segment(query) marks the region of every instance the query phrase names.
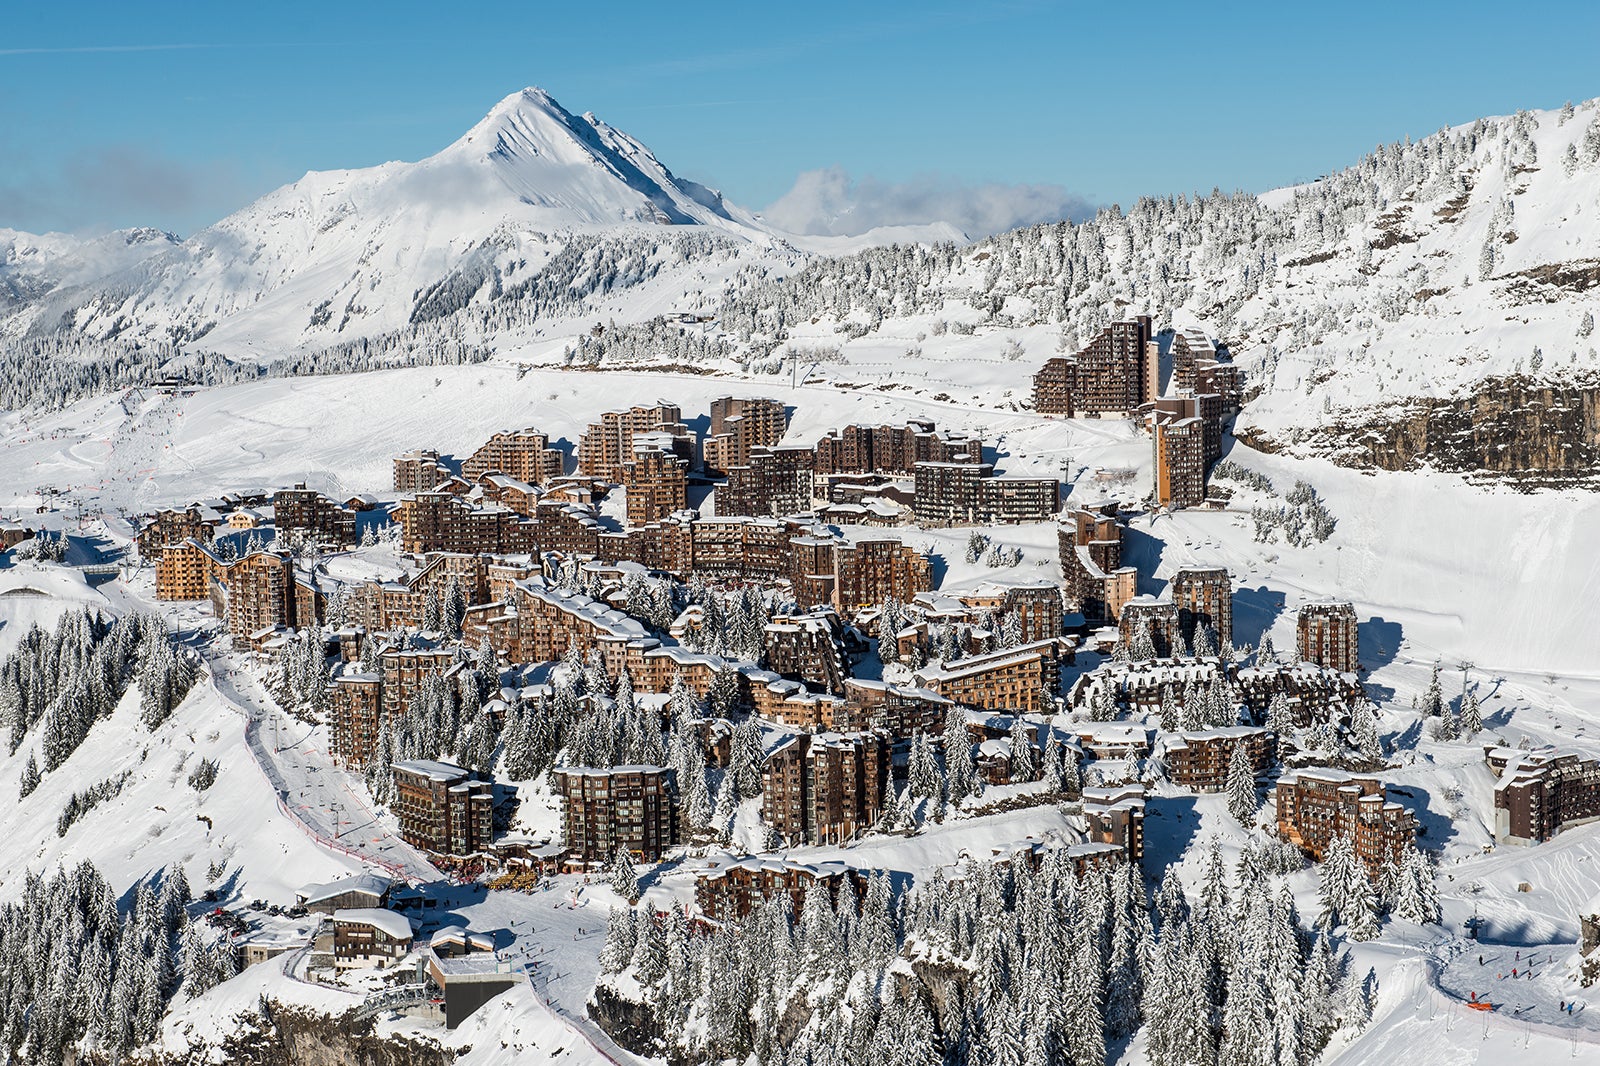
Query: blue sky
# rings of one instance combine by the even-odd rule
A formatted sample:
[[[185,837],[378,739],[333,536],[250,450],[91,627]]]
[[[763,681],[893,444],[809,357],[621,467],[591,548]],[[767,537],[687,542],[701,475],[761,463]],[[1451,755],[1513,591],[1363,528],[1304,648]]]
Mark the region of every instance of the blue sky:
[[[306,171],[425,157],[459,136],[505,94],[539,84],[574,112],[592,111],[649,145],[676,172],[721,188],[733,202],[761,210],[816,170],[786,206],[798,219],[825,202],[877,222],[987,203],[980,227],[1156,193],[1277,187],[1347,164],[1378,143],[1489,115],[1599,95],[1600,3],[1290,4],[869,3],[581,5],[313,4],[288,1],[271,5],[198,3],[11,5],[0,28],[0,227],[81,230],[148,223],[187,233]]]

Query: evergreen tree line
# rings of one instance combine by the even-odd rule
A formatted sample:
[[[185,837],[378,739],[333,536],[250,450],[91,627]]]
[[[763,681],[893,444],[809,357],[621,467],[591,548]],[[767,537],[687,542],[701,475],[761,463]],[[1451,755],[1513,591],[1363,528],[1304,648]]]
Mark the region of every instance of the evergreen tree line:
[[[29,871],[20,900],[0,905],[0,1039],[13,1056],[39,1062],[66,1062],[75,1049],[97,1049],[121,1055],[156,1038],[169,999],[176,993],[196,996],[235,973],[233,954],[226,942],[208,939],[186,917],[191,894],[181,867],[168,868],[157,889],[147,882],[137,885],[127,914],[119,914],[115,892],[91,863],[85,862],[70,870],[59,870],[48,880]]]
[[[71,826],[96,806],[118,795],[132,775],[132,770],[126,770],[122,774],[73,793],[58,818],[56,829],[58,837],[64,837]]]
[[[1020,616],[1014,611],[994,607],[980,613],[978,623],[935,623],[929,625],[927,641],[931,652],[944,666],[971,654],[976,655],[1018,646],[1023,643]],[[896,599],[890,598],[878,607],[878,651],[881,662],[904,665],[911,670],[920,669],[928,661],[920,647],[914,646],[902,657],[896,638],[897,634],[921,619]]]
[[[689,650],[740,660],[761,666],[765,660],[764,628],[770,621],[772,613],[766,596],[760,588],[750,585],[726,593],[706,586],[703,581],[693,581],[687,591],[688,603],[698,605],[703,613],[701,625],[686,628],[682,642]]]
[[[367,783],[376,801],[388,805],[395,800],[392,766],[397,761],[447,758],[464,767],[487,775],[494,769],[503,723],[486,705],[498,695],[499,672],[492,651],[481,647],[477,659],[470,658],[464,648],[457,648],[459,670],[429,675],[417,686],[400,715],[380,729],[376,751],[366,770]]]
[[[23,797],[36,787],[41,775],[55,770],[78,748],[95,722],[110,716],[129,684],[137,680],[141,691],[141,717],[150,730],[160,726],[186,694],[199,670],[193,653],[175,646],[160,619],[150,616],[126,616],[109,620],[85,607],[64,613],[53,631],[46,631],[35,622],[0,667],[0,720],[9,726],[9,752],[16,753],[32,731],[39,734],[38,749],[30,754],[23,776]]]
[[[270,684],[275,699],[286,710],[320,719],[326,712],[329,701],[329,674],[324,630],[320,626],[312,625],[300,629],[291,635],[276,652]],[[363,643],[376,647],[376,641],[370,640]]]
[[[1418,142],[1387,144],[1351,167],[1296,190],[1290,201],[1270,207],[1246,193],[1141,198],[1126,212],[1113,204],[1084,222],[1041,224],[1000,234],[961,248],[952,244],[878,247],[839,257],[815,259],[780,279],[755,266],[742,269],[719,309],[719,325],[745,343],[785,338],[793,327],[832,317],[842,332],[873,328],[892,316],[944,313],[951,298],[962,299],[994,325],[1010,325],[1003,309],[1010,295],[1027,298],[1033,318],[1063,323],[1062,349],[1073,352],[1111,319],[1112,307],[1123,304],[1168,309],[1201,300],[1220,309],[1220,328],[1226,333],[1239,309],[1286,264],[1337,244],[1403,196],[1419,201],[1465,194],[1479,148],[1497,143],[1501,165],[1531,158],[1533,117],[1524,113],[1507,120],[1482,120],[1465,129],[1441,131]],[[1292,348],[1303,348],[1340,317],[1341,300],[1299,310],[1282,340]]]
[[[1378,935],[1381,915],[1386,912],[1399,919],[1417,924],[1438,923],[1441,914],[1434,869],[1431,860],[1412,844],[1403,849],[1398,859],[1388,859],[1375,879],[1355,853],[1351,840],[1341,835],[1333,837],[1324,852],[1319,884],[1320,926],[1330,929],[1343,925],[1352,939],[1369,941]]]
[[[1145,1028],[1154,1066],[1307,1066],[1340,1027],[1358,1028],[1369,1019],[1376,984],[1370,974],[1357,979],[1327,937],[1302,930],[1287,890],[1247,861],[1231,886],[1215,846],[1194,902],[1171,870],[1152,900],[1136,867],[1091,868],[1078,875],[1063,850],[1047,851],[1040,863],[968,864],[955,879],[940,874],[897,899],[883,873],[874,874],[861,898],[847,881],[834,901],[820,884],[810,887],[796,915],[785,898],[770,900],[748,917],[697,935],[676,903],[662,918],[639,908],[614,911],[602,954],[601,1009],[610,995],[639,998],[652,1020],[649,1052],[704,1060],[752,1056],[763,1066],[774,1064],[1104,1066],[1107,1044]]]

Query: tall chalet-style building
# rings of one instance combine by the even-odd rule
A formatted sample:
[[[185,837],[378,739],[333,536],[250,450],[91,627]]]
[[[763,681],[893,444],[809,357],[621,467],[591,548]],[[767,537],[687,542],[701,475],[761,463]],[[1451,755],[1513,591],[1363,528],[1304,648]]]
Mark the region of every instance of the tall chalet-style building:
[[[787,411],[782,401],[768,398],[742,398],[729,396],[713,400],[710,407],[709,431],[703,443],[703,467],[708,475],[727,474],[733,467],[748,465],[754,448],[777,446],[787,429]]]
[[[1498,778],[1494,790],[1495,839],[1511,843],[1530,844],[1550,839],[1567,827],[1600,819],[1600,761],[1570,752],[1526,751],[1489,745],[1485,747],[1485,762]]]
[[[533,485],[543,485],[563,475],[565,460],[561,451],[550,446],[547,434],[529,428],[496,432],[461,464],[462,475],[467,481],[476,482],[486,473],[497,472]]]
[[[439,451],[432,449],[417,449],[392,459],[393,477],[393,490],[399,493],[410,493],[430,491],[451,476],[451,471],[442,464]]]
[[[400,824],[401,837],[409,844],[430,853],[449,855],[466,855],[485,849],[491,844],[493,832],[493,795],[491,782],[476,779],[471,771],[454,765],[426,759],[394,763],[392,769],[397,797],[394,810]]]
[[[795,734],[767,753],[763,768],[763,818],[788,844],[842,844],[876,824],[890,767],[887,738],[878,732]]]
[[[274,526],[281,541],[289,542],[302,538],[338,547],[354,547],[357,543],[355,511],[315,490],[310,490],[302,483],[291,488],[280,490],[273,495]]]
[[[1133,412],[1159,393],[1159,346],[1152,336],[1150,316],[1139,316],[1132,320],[1112,323],[1074,356],[1052,359],[1034,376],[1034,407],[1039,413],[1071,415],[1081,413],[1124,415]]]
[[[1197,792],[1220,792],[1226,790],[1234,749],[1242,745],[1246,751],[1253,771],[1258,774],[1267,769],[1276,758],[1276,736],[1262,727],[1236,726],[1201,731],[1183,732],[1167,736],[1165,743],[1165,755],[1169,778],[1174,782]]]
[[[1320,861],[1334,835],[1349,837],[1356,855],[1376,877],[1385,863],[1400,861],[1406,848],[1414,844],[1418,824],[1412,811],[1388,800],[1384,785],[1374,777],[1355,775],[1333,768],[1306,768],[1289,771],[1280,778],[1275,789],[1278,830],[1280,835]]]
[[[1354,673],[1358,667],[1358,626],[1354,605],[1348,602],[1318,602],[1303,605],[1298,611],[1296,653],[1299,661],[1312,663],[1342,672]]]
[[[652,435],[635,435],[631,457],[620,465],[620,480],[625,492],[628,524],[641,525],[662,520],[687,506],[687,462],[671,450],[670,439],[661,440]]]
[[[565,844],[571,860],[594,868],[609,864],[621,847],[644,861],[655,862],[677,841],[676,792],[673,770],[655,766],[621,766],[604,769],[572,767],[555,769],[552,781],[561,798]]]
[[[637,406],[624,411],[605,412],[599,421],[590,425],[580,441],[578,453],[579,471],[585,476],[611,482],[621,482],[622,464],[633,455],[634,435],[664,433],[673,440],[672,450],[689,464],[694,460],[695,435],[682,423],[680,407],[659,401],[654,406]]]
[[[1178,628],[1192,649],[1196,628],[1202,624],[1208,625],[1214,633],[1218,646],[1232,642],[1232,586],[1229,572],[1224,567],[1184,567],[1176,572],[1169,581],[1168,593],[1178,612]]]
[[[1117,621],[1123,606],[1136,595],[1137,569],[1122,564],[1124,526],[1119,521],[1115,502],[1070,508],[1061,518],[1057,527],[1059,556],[1064,582],[1064,594],[1069,604],[1074,606],[1091,622]]]

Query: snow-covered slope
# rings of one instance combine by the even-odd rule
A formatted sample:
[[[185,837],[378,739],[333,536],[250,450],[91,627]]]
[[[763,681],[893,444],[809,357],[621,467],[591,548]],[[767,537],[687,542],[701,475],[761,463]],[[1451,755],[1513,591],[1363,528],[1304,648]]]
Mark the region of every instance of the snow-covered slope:
[[[528,89],[505,99],[465,135],[436,155],[415,163],[392,162],[366,169],[310,173],[152,259],[87,284],[55,290],[14,319],[11,329],[52,329],[63,320],[92,335],[132,334],[181,341],[204,338],[207,348],[267,352],[276,346],[314,346],[405,326],[442,281],[471,279],[462,297],[512,287],[537,270],[579,234],[618,234],[693,226],[736,244],[769,239],[766,229],[715,191],[677,177],[642,144],[591,115],[574,116],[542,90]]]
[[[34,234],[0,227],[0,316],[40,300],[58,288],[79,285],[132,267],[180,243],[175,235],[146,227],[121,230],[86,238],[57,232]]]
[[[1373,462],[1368,435],[1417,437],[1377,464],[1405,468],[1428,462],[1449,430],[1415,423],[1415,403],[1450,403],[1498,388],[1507,377],[1580,385],[1600,369],[1591,326],[1600,302],[1600,103],[1482,120],[1391,146],[1314,182],[1264,193],[1142,199],[1126,211],[1110,207],[1084,223],[1039,225],[968,244],[939,224],[849,238],[789,238],[699,185],[678,178],[640,143],[590,115],[574,116],[538,89],[511,95],[460,140],[424,161],[308,175],[184,242],[92,282],[62,267],[42,286],[19,283],[0,333],[50,332],[66,321],[88,336],[145,338],[264,360],[384,337],[383,346],[416,352],[450,339],[527,364],[624,362],[768,369],[793,355],[821,357],[814,375],[850,383],[947,377],[974,403],[1025,407],[1029,372],[1057,350],[1072,350],[1113,319],[1148,310],[1164,325],[1196,326],[1219,338],[1248,370],[1252,397],[1238,426],[1259,444]],[[691,335],[673,322],[686,311],[700,318]],[[1446,468],[1493,465],[1478,453]]]

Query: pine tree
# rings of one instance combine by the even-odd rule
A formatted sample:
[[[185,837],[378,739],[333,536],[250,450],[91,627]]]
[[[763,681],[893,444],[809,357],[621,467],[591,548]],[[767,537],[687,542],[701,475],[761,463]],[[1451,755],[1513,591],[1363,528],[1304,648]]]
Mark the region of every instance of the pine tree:
[[[708,702],[710,713],[715,717],[731,720],[738,708],[739,688],[739,674],[733,666],[725,666],[715,671],[708,692]]]
[[[688,745],[689,761],[680,780],[683,784],[683,816],[686,824],[692,829],[700,830],[710,826],[712,807],[703,752],[698,741]]]
[[[936,761],[927,735],[918,730],[913,736],[908,765],[908,786],[912,795],[919,799],[940,796],[942,792],[941,781]]]
[[[1079,749],[1070,745],[1063,745],[1063,756],[1061,762],[1061,782],[1060,791],[1064,794],[1071,796],[1081,795],[1082,785],[1082,779],[1079,767]]]
[[[1460,732],[1469,739],[1476,736],[1483,728],[1481,707],[1475,693],[1469,693],[1465,700],[1465,705],[1459,721]]]
[[[1394,900],[1392,909],[1396,918],[1418,924],[1438,923],[1441,914],[1436,881],[1431,862],[1414,846],[1406,849],[1396,874]]]
[[[1062,746],[1054,729],[1050,728],[1048,737],[1043,752],[1041,777],[1045,784],[1045,790],[1050,793],[1058,793],[1062,791],[1063,782],[1062,759]]]
[[[1242,739],[1235,743],[1231,757],[1227,779],[1228,806],[1232,817],[1248,828],[1253,822],[1258,806],[1254,767],[1249,756],[1247,743]]]
[[[1161,731],[1171,733],[1180,731],[1182,725],[1182,716],[1177,700],[1177,695],[1173,686],[1169,684],[1163,687],[1159,712],[1159,727]]]
[[[1090,698],[1090,720],[1095,721],[1111,721],[1115,719],[1117,708],[1113,697],[1109,689],[1108,683],[1102,683],[1093,688]]]
[[[436,632],[441,629],[443,616],[441,603],[436,584],[430,583],[424,595],[424,605],[422,621],[422,627],[425,631]]]
[[[1157,659],[1158,652],[1149,621],[1143,621],[1135,633],[1129,652],[1131,659],[1136,662],[1142,662]]]
[[[1443,702],[1439,671],[1439,667],[1436,663],[1433,668],[1429,684],[1424,694],[1420,709],[1424,717],[1437,717],[1441,715],[1443,710]]]
[[[626,847],[619,846],[611,865],[609,881],[612,888],[618,895],[632,903],[637,903],[641,894],[640,888],[631,853]]]
[[[1010,736],[1010,763],[1011,781],[1016,782],[1026,782],[1036,779],[1038,768],[1036,755],[1028,726],[1022,715],[1018,714],[1014,718]]]
[[[20,784],[20,798],[26,798],[38,787],[41,777],[34,754],[30,753],[21,775]]]
[[[958,705],[952,704],[946,716],[942,744],[945,765],[946,785],[950,804],[958,807],[969,797],[979,793],[981,785],[977,778],[966,721],[966,712]]]
[[[730,774],[734,781],[738,797],[742,799],[752,799],[762,795],[762,769],[765,759],[761,743],[759,729],[754,715],[748,717],[735,728],[730,743]]]

